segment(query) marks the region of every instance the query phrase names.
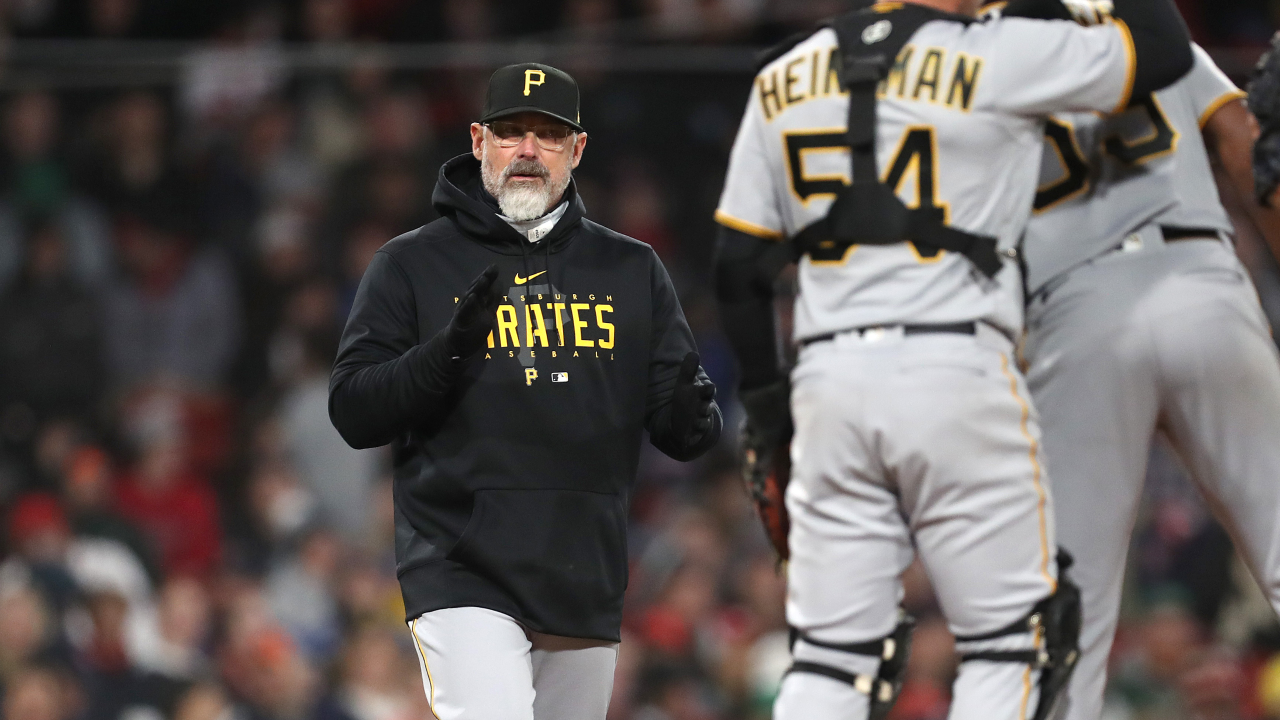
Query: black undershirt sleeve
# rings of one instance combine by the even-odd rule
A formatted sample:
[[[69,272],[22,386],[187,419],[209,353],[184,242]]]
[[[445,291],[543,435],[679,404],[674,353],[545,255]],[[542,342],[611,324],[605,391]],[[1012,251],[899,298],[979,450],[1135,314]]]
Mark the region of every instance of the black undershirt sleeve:
[[[785,263],[780,261],[778,242],[766,240],[721,226],[718,231],[716,264],[716,289],[722,325],[739,361],[741,374],[740,389],[752,389],[770,384],[781,378],[784,373],[774,302],[773,283]]]
[[[452,361],[446,348],[443,331],[424,343],[418,344],[417,316],[412,287],[393,257],[383,251],[375,254],[360,284],[343,334],[330,383],[329,410],[331,420],[345,441],[355,449],[383,446],[412,428],[429,423],[446,411],[464,364]]]
[[[1172,0],[1114,0],[1114,16],[1125,21],[1130,30],[1134,45],[1136,60],[1135,80],[1131,97],[1140,99],[1177,81],[1191,69],[1194,61],[1189,32]]]

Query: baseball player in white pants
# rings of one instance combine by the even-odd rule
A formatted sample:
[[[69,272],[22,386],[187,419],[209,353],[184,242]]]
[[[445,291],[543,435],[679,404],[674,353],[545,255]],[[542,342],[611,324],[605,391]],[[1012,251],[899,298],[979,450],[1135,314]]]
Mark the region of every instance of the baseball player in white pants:
[[[1012,363],[1012,342],[993,327],[980,323],[974,335],[939,333],[905,336],[901,329],[846,334],[804,348],[792,378],[796,434],[792,446],[793,474],[786,499],[792,522],[787,608],[789,622],[814,638],[847,641],[887,636],[898,621],[901,575],[918,551],[952,631],[962,636],[978,636],[1018,620],[1055,589],[1056,567],[1052,560],[1053,529],[1039,449],[1039,434],[1023,380]],[[964,662],[957,680],[952,718],[1025,718],[1036,707],[1035,675],[1026,663]],[[844,704],[866,704],[864,695],[818,674],[794,673],[787,678],[775,712],[778,719],[861,717],[833,712]],[[840,652],[802,640],[795,647],[796,659],[832,664],[854,674],[877,675],[881,658]],[[1018,633],[986,641],[960,642],[957,651],[1025,650],[1035,646],[1034,633]]]
[[[748,414],[748,437],[784,441],[795,417],[786,505],[790,518],[787,618],[794,631],[794,660],[774,709],[777,720],[882,718],[892,704],[904,657],[899,576],[917,553],[930,576],[962,658],[951,718],[998,720],[1046,717],[1072,665],[1078,612],[1070,584],[1059,582],[1051,501],[1040,451],[1038,420],[1012,354],[1022,323],[1021,275],[1010,255],[1029,217],[1046,114],[1068,108],[1108,112],[1127,106],[1132,91],[1147,92],[1176,80],[1191,63],[1186,31],[1166,1],[1118,0],[1117,11],[1126,21],[1093,28],[1024,19],[974,20],[978,2],[940,0],[926,3],[887,3],[845,16],[775,56],[758,74],[733,150],[717,217],[722,226],[717,271],[722,318],[742,366],[741,397]],[[777,358],[771,283],[785,255],[784,239],[800,254],[794,337],[802,348],[789,384]]]
[[[336,429],[353,448],[394,445],[394,515],[397,574],[431,709],[438,720],[603,720],[609,703],[628,576],[627,521],[642,439],[677,461],[694,460],[716,444],[723,422],[670,278],[651,247],[588,221],[572,177],[586,146],[576,81],[561,70],[535,62],[501,67],[490,77],[483,114],[471,127],[472,150],[443,164],[432,200],[441,218],[388,242],[371,260],[353,302],[331,378],[329,411]]]
[[[1074,554],[1084,607],[1080,665],[1070,681],[1066,717],[1072,720],[1096,720],[1101,713],[1107,661],[1117,623],[1125,559],[1140,497],[1151,437],[1158,430],[1168,437],[1275,608],[1280,611],[1280,421],[1280,361],[1254,288],[1231,246],[1232,225],[1219,199],[1205,142],[1220,158],[1252,205],[1249,116],[1240,92],[1197,46],[1193,70],[1180,81],[1109,120],[1079,113],[1057,117],[1049,124],[1041,185],[1024,247],[1030,289],[1026,351],[1029,384],[1042,416],[1045,452],[1052,466],[1059,542]]]
[[[433,611],[418,617],[410,625],[430,706],[439,720],[452,720],[459,717],[511,720],[599,720],[604,718],[609,704],[619,643],[581,638],[558,637],[531,631],[504,613],[480,607],[459,607]]]

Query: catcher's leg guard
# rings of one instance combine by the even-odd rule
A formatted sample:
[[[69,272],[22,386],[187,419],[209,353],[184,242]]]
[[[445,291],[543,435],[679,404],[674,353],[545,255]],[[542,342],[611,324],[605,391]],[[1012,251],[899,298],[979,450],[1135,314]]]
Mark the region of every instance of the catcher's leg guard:
[[[1080,590],[1065,573],[1074,560],[1065,550],[1059,550],[1057,561],[1059,569],[1058,588],[1053,594],[1036,604],[1028,615],[1001,629],[980,635],[956,637],[961,662],[978,661],[1024,663],[1039,671],[1039,699],[1032,720],[1046,720],[1053,715],[1059,696],[1065,688],[1079,659],[1079,639],[1081,624]],[[1016,642],[1016,635],[1026,635],[1028,642],[1025,648],[1008,649],[1010,641]]]
[[[879,669],[875,675],[851,673],[843,669],[822,663],[795,659],[786,673],[808,673],[820,675],[845,683],[869,697],[870,705],[868,720],[880,720],[886,716],[893,706],[901,689],[910,649],[911,635],[915,625],[915,619],[903,612],[898,625],[890,635],[882,639],[855,643],[828,643],[814,639],[793,628],[791,632],[791,642],[793,649],[798,639],[817,647],[849,653],[880,658]]]

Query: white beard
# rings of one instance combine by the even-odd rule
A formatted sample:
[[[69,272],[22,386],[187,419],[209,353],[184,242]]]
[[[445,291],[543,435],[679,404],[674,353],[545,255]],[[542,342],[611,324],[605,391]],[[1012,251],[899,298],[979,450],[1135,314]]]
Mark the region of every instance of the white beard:
[[[547,180],[540,183],[505,183],[500,189],[500,193],[495,195],[502,214],[516,221],[526,221],[535,219],[545,214],[550,208],[551,203],[554,198],[551,193],[551,189]]]
[[[496,172],[487,160],[487,146],[482,149],[482,182],[485,188],[497,201],[502,214],[515,221],[526,221],[536,219],[546,214],[567,188],[570,177],[567,173],[562,182],[553,184],[549,172],[542,178],[542,182],[510,182],[511,170],[519,165],[521,161],[514,161],[500,172]],[[546,168],[539,163],[539,167],[546,173]],[[527,171],[527,167],[519,167],[522,172]]]

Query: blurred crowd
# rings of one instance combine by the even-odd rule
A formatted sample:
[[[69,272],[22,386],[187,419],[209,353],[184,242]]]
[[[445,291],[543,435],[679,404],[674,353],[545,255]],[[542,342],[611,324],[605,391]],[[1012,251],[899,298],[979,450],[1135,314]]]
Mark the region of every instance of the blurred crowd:
[[[274,51],[282,41],[455,41],[523,37],[764,43],[843,5],[762,0],[567,0],[535,4],[492,0],[300,0],[278,3],[140,0],[15,0],[2,9],[7,36],[202,40],[175,86],[68,90],[18,88],[0,100],[0,711],[8,720],[420,720],[429,716],[395,576],[389,455],[348,449],[327,420],[327,375],[356,285],[373,252],[390,238],[435,218],[429,197],[441,162],[468,149],[467,124],[478,112],[485,73],[406,72],[371,54],[339,72],[299,72]],[[646,449],[632,507],[632,572],[611,720],[765,719],[788,658],[781,575],[740,486],[731,432],[716,454],[688,466]],[[1134,552],[1108,710],[1110,718],[1280,718],[1280,628],[1174,459],[1157,447]],[[735,427],[734,369],[708,289],[713,207],[750,78],[734,74],[639,75],[571,67],[583,87],[583,120],[592,138],[577,177],[590,217],[655,247],[672,272],[707,366]],[[897,720],[942,719],[954,666],[950,639],[922,571],[908,571],[906,604],[921,622]],[[1274,10],[1263,1],[1181,3],[1203,43],[1265,43]],[[1274,262],[1245,228],[1240,245],[1269,309],[1280,309],[1280,280]]]
[[[185,0],[181,4],[160,0],[21,0],[7,4],[2,17],[4,34],[20,38],[161,39],[210,40],[221,46],[246,39],[245,28],[234,26],[243,16],[258,15],[258,20],[248,33],[260,40],[323,42],[370,40],[398,42],[460,42],[510,39],[624,41],[767,42],[866,0],[544,0],[535,4],[516,0],[296,0]],[[1270,0],[1176,0],[1199,43],[1212,45],[1265,43],[1280,18],[1280,9]]]

